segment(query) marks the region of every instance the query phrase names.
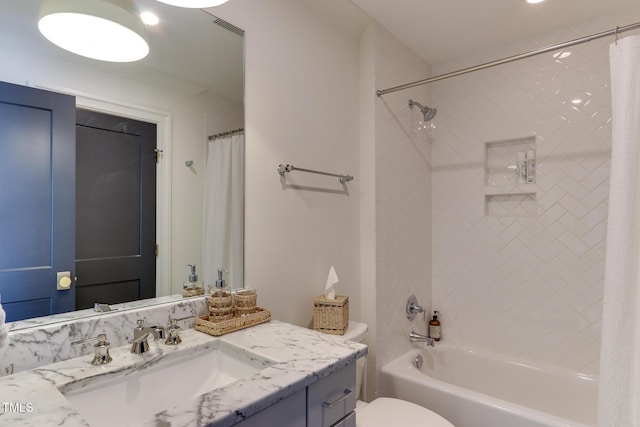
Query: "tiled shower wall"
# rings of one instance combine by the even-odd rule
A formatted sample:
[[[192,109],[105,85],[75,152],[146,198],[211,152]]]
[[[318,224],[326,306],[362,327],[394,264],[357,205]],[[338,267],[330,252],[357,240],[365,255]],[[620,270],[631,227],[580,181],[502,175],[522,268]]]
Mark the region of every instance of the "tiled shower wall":
[[[407,298],[413,294],[418,298],[419,303],[429,309],[431,305],[431,213],[430,150],[427,132],[421,123],[422,116],[418,108],[409,109],[408,102],[410,98],[425,105],[430,105],[429,88],[424,86],[386,95],[375,100],[375,184],[376,272],[376,330],[375,365],[379,368],[409,350],[411,346],[407,335],[413,329],[422,334],[426,333],[426,326],[420,315],[413,323],[407,320],[405,310]],[[427,64],[380,25],[375,24],[372,38],[375,75],[375,90],[391,87],[403,82],[415,81],[429,74],[429,68]]]
[[[598,373],[610,161],[611,117],[608,48],[613,39],[608,38],[565,49],[572,54],[562,59],[553,57],[551,53],[432,84],[432,102],[438,111],[432,136],[433,309],[441,311],[443,340],[528,360],[593,374]],[[521,208],[522,197],[485,197],[485,143],[535,136],[537,179],[527,203],[533,203],[533,210]],[[614,28],[640,19],[640,10],[634,10],[623,15],[605,17],[546,35],[507,45],[503,48],[434,67],[434,75]],[[503,184],[508,189],[515,181],[514,160],[505,158]]]

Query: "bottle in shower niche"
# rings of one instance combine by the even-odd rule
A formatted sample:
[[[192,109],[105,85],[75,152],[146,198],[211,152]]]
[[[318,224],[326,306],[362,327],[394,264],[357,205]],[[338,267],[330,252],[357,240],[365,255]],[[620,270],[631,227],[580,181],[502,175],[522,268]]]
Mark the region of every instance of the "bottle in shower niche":
[[[527,167],[526,154],[523,150],[518,153],[516,168],[516,180],[517,184],[525,184],[527,181]]]
[[[533,150],[528,150],[526,157],[526,183],[531,184],[535,183],[536,163],[536,152]]]
[[[438,319],[438,311],[434,311],[433,317],[431,321],[429,323],[429,337],[430,337],[435,341],[440,341],[441,337],[441,323]]]

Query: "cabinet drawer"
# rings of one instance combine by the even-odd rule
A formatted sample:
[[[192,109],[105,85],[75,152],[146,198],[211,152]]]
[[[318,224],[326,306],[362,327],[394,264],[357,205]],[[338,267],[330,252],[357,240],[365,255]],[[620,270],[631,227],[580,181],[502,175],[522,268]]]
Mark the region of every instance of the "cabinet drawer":
[[[329,427],[336,423],[349,414],[355,409],[356,399],[356,393],[355,389],[356,381],[356,365],[355,362],[309,386],[307,390],[307,427]]]
[[[357,413],[353,412],[350,414],[345,418],[333,426],[331,427],[356,427],[356,414]]]

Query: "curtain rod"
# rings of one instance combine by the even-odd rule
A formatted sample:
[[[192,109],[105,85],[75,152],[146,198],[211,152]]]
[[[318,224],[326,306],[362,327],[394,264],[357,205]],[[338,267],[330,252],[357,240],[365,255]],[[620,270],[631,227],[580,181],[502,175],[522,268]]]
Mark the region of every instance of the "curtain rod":
[[[640,28],[640,21],[636,23],[614,28],[610,30],[558,44],[535,50],[507,57],[501,59],[478,65],[443,74],[429,78],[382,90],[376,90],[377,97],[390,93],[418,86],[477,71],[531,57],[537,55],[587,42],[612,35],[616,36],[620,33]]]
[[[241,128],[237,129],[212,135],[208,136],[208,140],[211,141],[215,139],[240,133],[244,132],[244,128]]]

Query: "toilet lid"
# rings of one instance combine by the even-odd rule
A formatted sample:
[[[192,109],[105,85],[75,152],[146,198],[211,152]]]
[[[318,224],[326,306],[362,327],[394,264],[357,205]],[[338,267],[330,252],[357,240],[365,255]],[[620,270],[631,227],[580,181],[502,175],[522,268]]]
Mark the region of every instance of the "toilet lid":
[[[421,406],[402,400],[391,398],[377,398],[371,403],[356,411],[356,427],[373,427],[406,426],[441,427],[455,427],[451,423],[437,414]]]

